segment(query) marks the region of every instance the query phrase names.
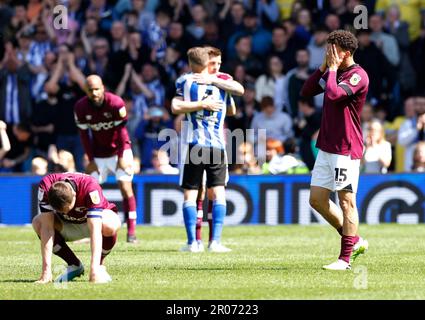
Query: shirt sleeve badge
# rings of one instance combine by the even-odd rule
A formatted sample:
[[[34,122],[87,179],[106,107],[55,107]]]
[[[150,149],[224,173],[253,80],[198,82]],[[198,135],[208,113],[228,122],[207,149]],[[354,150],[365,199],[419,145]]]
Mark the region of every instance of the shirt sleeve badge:
[[[359,74],[355,73],[351,76],[351,77],[349,81],[352,86],[356,86],[360,82],[361,78]]]
[[[119,114],[123,119],[126,115],[126,110],[125,106],[124,106],[120,108],[119,110]]]
[[[91,200],[93,204],[99,204],[100,202],[100,196],[98,191],[96,190],[89,193],[89,195]]]

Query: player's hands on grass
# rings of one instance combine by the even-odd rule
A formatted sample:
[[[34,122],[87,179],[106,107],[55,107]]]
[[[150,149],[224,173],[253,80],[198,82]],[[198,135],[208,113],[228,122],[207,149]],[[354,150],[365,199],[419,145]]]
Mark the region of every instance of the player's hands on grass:
[[[342,63],[343,59],[339,57],[335,44],[332,44],[328,46],[327,51],[327,64],[329,68],[329,70],[334,71],[336,71]]]
[[[95,161],[90,161],[86,168],[86,173],[89,174],[93,173],[94,172],[98,172],[100,174],[98,167]]]
[[[40,284],[46,284],[52,282],[52,274],[51,272],[49,273],[43,273],[40,278],[39,280],[35,281],[35,283]]]

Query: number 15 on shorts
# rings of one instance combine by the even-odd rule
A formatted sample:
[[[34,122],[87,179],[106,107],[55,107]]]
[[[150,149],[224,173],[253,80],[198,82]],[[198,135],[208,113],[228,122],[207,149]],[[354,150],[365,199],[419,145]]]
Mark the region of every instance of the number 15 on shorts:
[[[347,169],[345,168],[335,168],[335,182],[345,182],[347,179],[347,174],[346,176]]]

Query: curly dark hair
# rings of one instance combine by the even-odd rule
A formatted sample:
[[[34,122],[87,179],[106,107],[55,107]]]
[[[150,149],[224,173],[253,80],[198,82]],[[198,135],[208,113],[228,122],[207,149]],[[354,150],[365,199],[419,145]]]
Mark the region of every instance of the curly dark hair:
[[[328,37],[327,42],[330,44],[335,44],[342,48],[344,50],[349,50],[352,56],[358,47],[358,41],[354,34],[348,31],[344,30],[337,30],[332,32],[331,32]]]

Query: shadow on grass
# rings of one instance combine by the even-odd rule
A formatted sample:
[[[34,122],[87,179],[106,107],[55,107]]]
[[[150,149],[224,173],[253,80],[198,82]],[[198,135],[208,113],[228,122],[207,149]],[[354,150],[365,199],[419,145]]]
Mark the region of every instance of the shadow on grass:
[[[0,280],[0,283],[35,283],[36,280],[34,279],[9,279],[5,280]]]

